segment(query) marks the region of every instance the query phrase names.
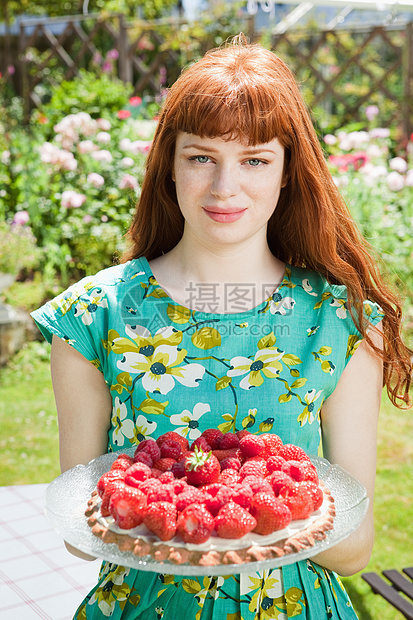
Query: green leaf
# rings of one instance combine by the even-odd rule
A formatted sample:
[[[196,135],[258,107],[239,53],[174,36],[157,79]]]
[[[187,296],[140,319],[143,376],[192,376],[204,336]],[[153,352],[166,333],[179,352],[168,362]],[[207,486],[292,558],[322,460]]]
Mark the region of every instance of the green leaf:
[[[214,328],[208,327],[203,327],[194,333],[191,338],[193,344],[198,348],[205,350],[213,348],[221,345],[221,336],[218,331]]]
[[[183,324],[187,323],[191,317],[191,311],[183,306],[177,305],[168,304],[167,310],[167,314],[171,321],[175,322],[173,323]]]
[[[215,387],[216,391],[218,391],[227,387],[228,387],[231,382],[231,377],[225,376],[223,376],[217,380]]]
[[[156,415],[163,414],[166,407],[169,403],[169,401],[162,403],[155,400],[156,399],[148,398],[143,401],[139,405],[138,409],[144,413],[149,414],[154,414]]]
[[[291,388],[300,388],[304,386],[307,381],[307,378],[302,377],[294,381],[292,385],[291,384]]]
[[[290,393],[287,394],[284,394],[280,395],[278,399],[280,403],[286,403],[292,400],[292,394]]]
[[[186,579],[182,579],[181,583],[183,588],[187,593],[191,594],[195,594],[201,591],[201,586],[199,582],[193,579],[184,578]]]
[[[269,348],[273,347],[276,342],[276,337],[272,331],[271,333],[261,338],[258,343],[258,348],[261,349]]]
[[[332,352],[332,347],[326,346],[324,346],[319,349],[318,353],[323,356],[330,355]]]
[[[292,369],[294,368],[290,369],[290,375],[293,377],[298,377],[299,375],[299,370],[297,369]]]
[[[303,362],[298,357],[292,354],[285,354],[282,358],[282,362],[283,362],[289,366],[298,365],[296,364],[300,364]]]

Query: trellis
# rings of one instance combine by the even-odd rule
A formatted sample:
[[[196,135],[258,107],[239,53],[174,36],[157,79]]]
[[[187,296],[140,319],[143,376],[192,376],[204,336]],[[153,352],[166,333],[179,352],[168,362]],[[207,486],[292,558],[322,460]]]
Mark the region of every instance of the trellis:
[[[405,136],[411,135],[413,125],[413,25],[410,23],[401,27],[379,26],[348,30],[288,31],[271,35],[270,47],[294,67],[310,107],[330,108],[340,125],[362,119],[365,106],[379,99],[383,102],[385,125],[396,124],[401,127]],[[194,47],[201,53],[208,45],[208,41],[200,41],[185,54],[185,49],[171,45],[178,38],[182,22],[172,19],[149,23],[141,22],[127,23],[123,15],[87,15],[29,21],[33,31],[28,35],[28,23],[21,22],[18,43],[17,73],[19,89],[29,108],[43,104],[35,88],[42,80],[42,73],[48,66],[59,64],[64,79],[73,79],[81,67],[97,71],[95,57],[113,47],[119,54],[114,66],[120,79],[133,84],[135,94],[157,97],[162,84],[169,85],[176,79],[182,66],[190,60]],[[360,92],[348,92],[356,71],[366,82]],[[41,65],[34,66],[26,52],[32,47],[43,52]],[[371,63],[371,49],[380,50],[380,62]],[[336,64],[334,73],[329,73],[329,59],[333,54]],[[59,35],[53,32],[57,24],[60,28]]]

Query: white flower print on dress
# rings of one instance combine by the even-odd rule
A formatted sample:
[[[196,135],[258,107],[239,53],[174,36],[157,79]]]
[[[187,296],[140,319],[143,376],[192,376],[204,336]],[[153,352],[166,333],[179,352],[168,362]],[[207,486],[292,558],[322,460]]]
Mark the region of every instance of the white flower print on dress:
[[[76,305],[74,313],[74,317],[81,317],[82,321],[85,325],[89,325],[92,323],[94,315],[98,308],[108,308],[107,300],[104,292],[100,289],[95,289],[97,290],[90,294],[90,300],[86,301],[79,299]]]
[[[317,296],[317,293],[313,291],[313,287],[311,285],[309,280],[307,279],[303,279],[302,282],[303,289],[310,295],[315,296]]]
[[[132,420],[128,419],[127,420],[128,412],[126,405],[120,401],[119,397],[116,397],[113,407],[111,423],[113,431],[113,440],[116,445],[120,447],[124,445],[125,439],[131,440],[134,435],[134,430],[135,426]]]
[[[192,414],[189,410],[184,410],[179,414],[173,414],[170,418],[170,422],[175,425],[180,427],[176,429],[177,433],[193,441],[198,438],[201,434],[199,427],[199,419],[206,413],[211,411],[210,405],[205,403],[198,403],[194,406]]]
[[[330,302],[330,306],[335,307],[337,308],[336,313],[337,316],[341,319],[346,319],[347,317],[347,303],[345,299],[334,299]]]
[[[283,357],[284,352],[277,348],[269,348],[259,349],[253,360],[246,357],[240,356],[235,357],[230,360],[231,368],[226,375],[232,377],[247,374],[240,382],[240,387],[247,390],[253,387],[259,387],[264,381],[264,376],[268,378],[274,378],[278,376],[283,367],[279,360]]]
[[[276,314],[285,315],[289,311],[293,309],[296,302],[292,297],[282,297],[279,293],[273,295],[269,302],[269,309],[271,314]]]
[[[117,364],[118,368],[125,372],[133,374],[144,373],[142,379],[142,386],[146,391],[166,394],[174,388],[175,380],[187,387],[197,387],[205,372],[205,368],[199,364],[188,364],[184,366],[180,366],[184,360],[187,350],[180,350],[175,346],[163,344],[155,348],[150,357],[138,352],[125,352],[123,358]]]

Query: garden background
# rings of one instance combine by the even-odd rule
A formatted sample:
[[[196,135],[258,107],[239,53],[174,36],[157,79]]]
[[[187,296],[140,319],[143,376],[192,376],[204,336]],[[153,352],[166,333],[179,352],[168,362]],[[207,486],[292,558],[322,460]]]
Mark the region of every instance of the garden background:
[[[124,249],[124,238],[139,192],[145,160],[156,125],[156,117],[167,88],[186,64],[240,31],[248,31],[253,39],[278,52],[296,71],[334,176],[362,232],[374,248],[386,278],[399,292],[405,310],[404,333],[412,345],[413,321],[413,155],[412,116],[413,47],[411,26],[325,32],[309,24],[307,29],[282,35],[254,31],[239,3],[212,2],[212,10],[198,22],[186,23],[180,15],[171,16],[172,0],[141,1],[140,18],[136,20],[133,1],[122,3],[104,2],[104,12],[61,21],[60,12],[77,15],[80,3],[45,2],[52,20],[38,19],[37,26],[6,40],[0,64],[0,273],[10,274],[9,284],[0,294],[4,306],[26,326],[27,314],[75,281],[114,263]],[[6,349],[8,361],[0,370],[0,423],[2,427],[0,485],[48,482],[59,474],[57,424],[49,370],[49,349],[28,322],[20,351]],[[368,571],[412,565],[411,544],[413,533],[412,414],[395,409],[384,395],[380,421],[377,489],[375,502],[376,543]],[[357,576],[344,580],[361,619],[396,620],[400,617]],[[11,24],[20,10],[38,12],[37,2],[7,2],[6,22]],[[127,11],[119,15],[120,3]]]

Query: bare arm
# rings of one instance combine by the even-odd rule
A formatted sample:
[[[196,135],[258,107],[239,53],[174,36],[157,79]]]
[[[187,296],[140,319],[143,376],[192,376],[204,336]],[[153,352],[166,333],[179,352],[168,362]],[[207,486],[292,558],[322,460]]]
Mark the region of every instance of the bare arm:
[[[366,566],[370,558],[374,539],[373,502],[376,467],[377,426],[382,388],[382,363],[363,340],[345,369],[333,394],[325,402],[321,411],[323,445],[324,455],[330,462],[339,464],[358,479],[366,487],[369,500],[368,512],[362,524],[350,537],[330,549],[312,558],[315,562],[344,576],[355,574]],[[376,332],[373,336],[376,344],[381,345],[381,335]]]
[[[78,464],[86,464],[91,460],[107,452],[107,435],[110,424],[111,412],[111,398],[109,389],[105,382],[101,373],[81,354],[62,340],[54,336],[52,344],[51,362],[52,380],[58,414],[59,432],[60,462],[62,473]],[[95,559],[81,552],[66,544],[70,552],[85,559]]]

